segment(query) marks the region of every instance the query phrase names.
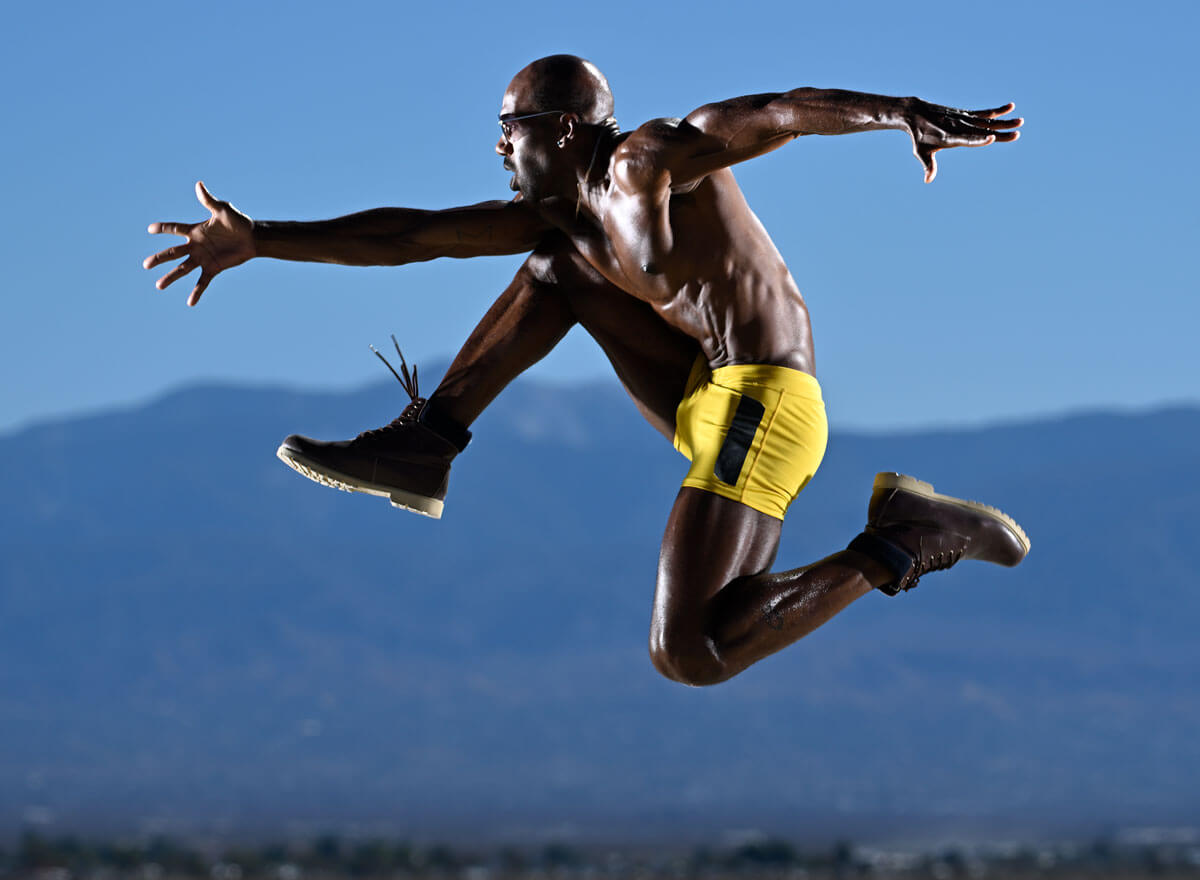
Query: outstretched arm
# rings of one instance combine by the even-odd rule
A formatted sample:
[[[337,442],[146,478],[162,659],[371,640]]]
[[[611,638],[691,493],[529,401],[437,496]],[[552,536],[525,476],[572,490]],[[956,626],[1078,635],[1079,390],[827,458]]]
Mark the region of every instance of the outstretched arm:
[[[899,98],[840,90],[801,88],[787,92],[745,96],[700,107],[662,137],[666,148],[663,158],[676,186],[700,178],[716,170],[768,152],[804,134],[834,135],[881,129],[899,129],[910,133],[915,154],[925,168],[925,182],[931,182],[936,174],[935,152],[949,147],[985,145],[1017,139],[1021,118],[997,119],[1014,108],[1012,103],[988,110],[968,111],[932,104],[916,98]]]
[[[210,214],[210,219],[197,223],[152,223],[147,230],[154,234],[165,233],[185,236],[187,241],[160,251],[143,261],[146,269],[180,258],[186,258],[155,283],[160,290],[197,268],[202,272],[187,301],[194,306],[216,275],[253,257],[359,265],[398,265],[444,257],[466,257],[520,253],[532,250],[548,228],[532,208],[519,201],[496,201],[438,211],[398,208],[380,208],[325,221],[301,222],[254,221],[226,201],[216,200],[199,181],[196,186],[197,197]]]

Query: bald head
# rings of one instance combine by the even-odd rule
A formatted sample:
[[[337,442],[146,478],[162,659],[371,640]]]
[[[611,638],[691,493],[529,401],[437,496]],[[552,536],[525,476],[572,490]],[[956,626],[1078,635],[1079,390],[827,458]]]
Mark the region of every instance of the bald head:
[[[535,61],[524,68],[512,79],[505,97],[505,105],[512,99],[512,108],[506,112],[533,112],[552,110],[576,113],[585,123],[602,123],[613,115],[613,98],[607,79],[592,62],[572,55],[553,55]]]

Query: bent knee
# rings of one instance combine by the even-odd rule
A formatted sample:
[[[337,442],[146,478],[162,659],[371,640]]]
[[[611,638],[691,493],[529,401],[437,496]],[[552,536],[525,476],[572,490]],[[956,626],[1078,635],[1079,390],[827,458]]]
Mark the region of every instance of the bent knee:
[[[725,680],[729,677],[710,640],[702,634],[685,634],[666,632],[652,632],[650,642],[650,657],[655,668],[666,678],[689,686],[698,687],[716,684]]]

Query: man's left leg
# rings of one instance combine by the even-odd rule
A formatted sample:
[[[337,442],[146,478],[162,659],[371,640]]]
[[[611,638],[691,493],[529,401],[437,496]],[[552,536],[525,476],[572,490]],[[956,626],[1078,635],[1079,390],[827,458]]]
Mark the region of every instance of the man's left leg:
[[[806,567],[770,574],[783,521],[741,503],[689,485],[681,489],[671,513],[662,545],[650,637],[650,653],[655,666],[667,677],[693,686],[719,683],[813,631],[873,588],[892,594],[913,587],[921,575],[970,558],[1010,566],[1018,564],[1030,549],[1027,536],[1013,520],[994,508],[936,493],[929,484],[898,474],[877,475],[864,531],[845,549]]]
[[[862,552],[844,550],[807,567],[780,573],[768,572],[777,552],[782,521],[738,502],[697,488],[682,487],[672,508],[662,545],[650,635],[650,655],[655,666],[664,676],[693,686],[720,683],[814,630],[860,597],[894,579],[892,571]]]

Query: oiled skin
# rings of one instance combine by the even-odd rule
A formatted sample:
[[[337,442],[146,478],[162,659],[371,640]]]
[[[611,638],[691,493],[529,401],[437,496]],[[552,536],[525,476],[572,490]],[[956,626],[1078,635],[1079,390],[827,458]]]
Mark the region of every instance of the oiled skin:
[[[362,265],[395,265],[447,256],[460,257],[531,252],[521,269],[466,342],[431,399],[447,414],[468,425],[514,377],[549,351],[576,322],[601,345],[641,412],[665,437],[673,437],[675,409],[698,352],[714,367],[742,363],[765,363],[816,372],[808,310],[785,263],[742,195],[729,166],[777,148],[804,134],[840,134],[884,128],[907,130],[929,183],[936,173],[936,150],[1015,140],[1021,119],[996,119],[1012,107],[964,112],[919,101],[835,90],[806,89],[737,98],[703,107],[681,120],[654,120],[625,135],[603,121],[605,112],[563,112],[544,105],[546,58],[521,71],[503,95],[501,116],[542,115],[510,124],[495,146],[519,194],[512,200],[438,211],[386,208],[315,223],[256,223],[197,184],[198,197],[213,215],[202,224],[152,224],[150,231],[187,235],[188,241],[148,258],[146,268],[180,257],[187,259],[158,281],[161,289],[198,266],[202,275],[188,302],[194,305],[217,272],[256,256]],[[650,657],[663,675],[694,686],[723,681],[806,634],[893,575],[867,556],[844,550],[802,569],[771,574],[782,523],[749,507],[700,490],[683,488],[676,499],[663,540],[650,633]],[[569,67],[584,92],[594,86],[593,67]]]
[[[615,183],[589,200],[584,210],[598,219],[585,215],[562,226],[576,251],[611,284],[649,304],[666,323],[696,341],[711,367],[740,363],[769,363],[813,373],[815,368],[808,310],[784,261],[745,201],[729,169],[720,169],[695,184],[688,192],[658,194],[636,179]],[[640,131],[618,148],[612,176],[617,179],[634,177],[625,167],[636,161],[621,156]]]

